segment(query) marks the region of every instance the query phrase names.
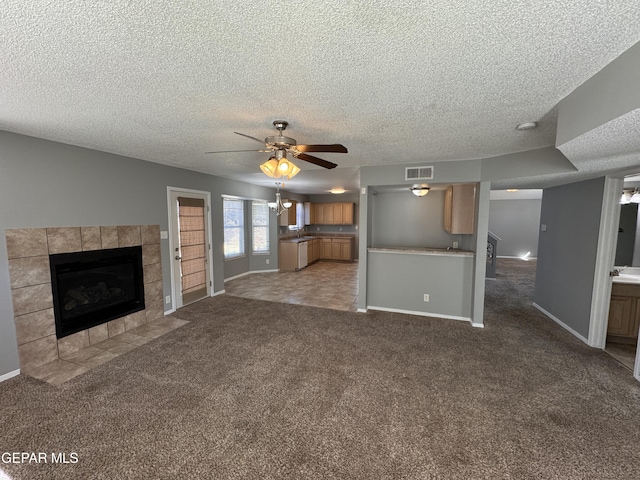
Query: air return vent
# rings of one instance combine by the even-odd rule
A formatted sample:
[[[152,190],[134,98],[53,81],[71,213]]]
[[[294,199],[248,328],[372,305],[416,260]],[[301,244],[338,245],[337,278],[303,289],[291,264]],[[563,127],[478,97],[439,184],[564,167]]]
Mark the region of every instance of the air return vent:
[[[405,180],[424,180],[433,179],[433,166],[422,166],[420,167],[409,167],[405,168]]]

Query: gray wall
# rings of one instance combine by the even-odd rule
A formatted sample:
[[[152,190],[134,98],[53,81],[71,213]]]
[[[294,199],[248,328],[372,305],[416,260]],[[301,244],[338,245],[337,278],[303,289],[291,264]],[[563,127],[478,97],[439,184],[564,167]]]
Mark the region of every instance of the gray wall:
[[[604,177],[592,180],[551,188],[544,190],[541,211],[540,223],[547,226],[545,232],[540,231],[534,299],[535,303],[582,336],[588,339],[592,297],[604,186]]]
[[[531,257],[536,257],[538,250],[538,237],[542,199],[518,199],[516,200],[490,200],[489,230],[501,239],[497,247],[497,256],[523,256],[526,252],[531,252]]]
[[[105,225],[158,224],[162,230],[168,230],[167,185],[211,192],[211,210],[213,246],[214,292],[224,289],[223,237],[222,226],[222,194],[255,198],[272,199],[274,190],[144,161],[0,131],[0,375],[19,369],[12,305],[4,230],[15,228]],[[162,240],[162,252],[164,295],[171,295],[168,240]],[[278,263],[275,248],[271,254],[271,265],[266,265],[265,270]],[[277,245],[277,232],[273,215],[272,243]]]
[[[461,247],[463,235],[450,235],[444,229],[444,190],[432,190],[424,197],[419,198],[410,193],[407,188],[402,191],[384,192],[373,195],[371,199],[371,247],[433,247],[444,248],[452,246],[454,241],[459,242]]]

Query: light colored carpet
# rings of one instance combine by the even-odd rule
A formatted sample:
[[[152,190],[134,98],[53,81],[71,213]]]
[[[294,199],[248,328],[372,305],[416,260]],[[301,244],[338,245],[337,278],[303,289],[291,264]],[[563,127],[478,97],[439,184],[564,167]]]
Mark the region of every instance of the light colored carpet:
[[[380,312],[364,314],[222,296],[200,301],[173,314],[192,322],[57,387],[22,375],[0,384],[0,452],[77,452],[77,464],[0,464],[0,468],[13,479],[198,479],[387,479],[605,479],[640,478],[640,462],[636,460],[640,436],[640,387],[625,368],[601,351],[591,349],[546,318],[530,305],[534,263],[517,262],[499,264],[499,279],[487,283],[486,328],[477,330],[462,322]]]

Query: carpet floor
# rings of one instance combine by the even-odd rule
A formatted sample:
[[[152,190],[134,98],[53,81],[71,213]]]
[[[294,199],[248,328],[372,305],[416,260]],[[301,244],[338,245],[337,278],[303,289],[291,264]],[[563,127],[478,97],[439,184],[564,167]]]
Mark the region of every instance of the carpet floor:
[[[184,308],[172,315],[191,322],[57,387],[21,374],[0,384],[0,479],[332,479],[640,479],[640,463],[637,459],[640,442],[640,386],[626,369],[602,351],[588,347],[531,307],[535,262],[500,260],[497,280],[487,282],[484,330],[462,322],[383,312],[358,313],[224,296],[210,298]],[[22,462],[13,453],[43,453],[45,461]]]

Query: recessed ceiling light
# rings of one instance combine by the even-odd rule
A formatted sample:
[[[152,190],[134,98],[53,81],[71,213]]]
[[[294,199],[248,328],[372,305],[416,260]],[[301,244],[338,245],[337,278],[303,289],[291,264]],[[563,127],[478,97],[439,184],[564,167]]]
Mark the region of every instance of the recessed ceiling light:
[[[525,122],[521,123],[516,126],[516,130],[522,131],[526,130],[530,130],[536,128],[537,126],[537,122]]]
[[[519,191],[517,190],[519,189],[510,188],[512,189],[507,189],[506,191],[511,193]]]
[[[343,188],[333,188],[329,191],[333,194],[341,194],[345,193],[345,189]]]

